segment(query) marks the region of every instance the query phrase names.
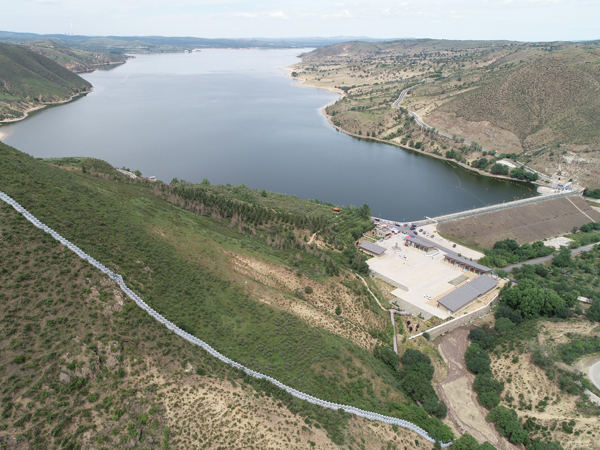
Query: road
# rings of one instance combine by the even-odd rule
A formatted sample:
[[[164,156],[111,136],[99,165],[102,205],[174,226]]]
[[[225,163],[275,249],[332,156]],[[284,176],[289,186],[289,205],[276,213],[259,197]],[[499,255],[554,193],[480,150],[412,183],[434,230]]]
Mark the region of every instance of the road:
[[[432,81],[425,81],[425,82],[418,84],[403,90],[400,94],[397,100],[393,104],[393,108],[400,109],[400,104],[408,93],[411,90],[425,83],[434,82]],[[524,164],[517,162],[515,162],[517,166],[527,170],[534,173],[537,173],[540,178],[546,181],[550,182],[552,181],[549,176],[529,167]],[[424,123],[422,120],[415,112],[407,110],[409,115],[413,117],[416,123],[423,128],[428,129],[434,128]],[[434,132],[441,136],[451,139],[455,140],[455,137],[437,130],[433,129]],[[470,146],[473,144],[468,141],[462,141],[464,145]],[[497,152],[493,152],[488,150],[488,153],[492,153],[496,156],[498,156]],[[480,150],[485,150],[482,146]]]
[[[515,264],[503,267],[502,269],[507,270],[505,271],[510,271],[515,268],[520,268],[524,265],[530,265],[541,264],[548,261],[554,259],[554,255],[550,255],[548,256],[530,260]],[[571,250],[571,256],[582,252],[591,250],[591,249],[598,244],[594,243]],[[597,369],[600,370],[600,367]]]
[[[459,212],[411,222],[418,226],[424,225],[433,222],[443,222],[448,220],[461,218],[498,210],[509,208],[529,203],[533,203],[568,195],[579,195],[579,191],[564,191],[559,193],[542,196],[534,197],[512,201],[500,204],[496,204]],[[373,220],[384,222],[390,225],[397,223],[391,220],[372,217]]]

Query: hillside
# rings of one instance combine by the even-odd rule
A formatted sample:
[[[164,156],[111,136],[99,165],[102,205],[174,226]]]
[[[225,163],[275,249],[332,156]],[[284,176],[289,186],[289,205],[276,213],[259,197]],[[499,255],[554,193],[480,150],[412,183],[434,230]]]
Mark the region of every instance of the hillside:
[[[114,282],[26,221],[10,207],[0,202],[0,304],[2,308],[0,350],[0,410],[0,446],[17,449],[65,448],[70,449],[146,448],[151,449],[217,447],[244,449],[308,448],[312,445],[325,449],[338,448],[318,421],[329,421],[342,428],[349,443],[367,438],[371,449],[390,443],[426,442],[408,432],[354,418],[347,418],[284,398],[245,378],[229,367],[160,326],[125,296]]]
[[[354,242],[353,234],[371,226],[367,209],[344,208],[338,216],[328,206],[243,187],[195,185],[175,180],[171,185],[128,179],[103,162],[85,158],[53,159],[51,164],[34,159],[0,143],[0,187],[47,224],[120,275],[152,307],[173,322],[236,361],[317,397],[411,420],[442,440],[449,440],[453,434],[439,419],[426,413],[409,398],[396,374],[373,351],[376,345],[390,346],[389,318],[350,268],[362,269],[360,256],[345,246]],[[153,332],[147,317],[126,300],[121,305],[112,285],[58,247],[59,255],[39,257],[48,240],[42,236],[30,240],[24,223],[10,223],[2,239],[22,239],[28,245],[1,258],[9,265],[3,273],[4,298],[27,320],[43,321],[45,316],[68,317],[65,322],[52,322],[52,327],[67,325],[71,336],[65,342],[50,336],[48,343],[76,375],[78,366],[67,359],[82,354],[71,346],[79,343],[83,332],[99,333],[99,359],[109,343],[113,352],[125,341],[137,350],[151,347],[170,357],[168,365],[204,375],[220,364],[197,359],[198,351],[186,352],[187,347]],[[310,407],[272,388],[245,378],[248,383],[275,396],[281,405],[302,416],[309,441],[314,433],[337,444],[355,442],[358,422],[343,414]],[[35,359],[43,356],[8,336],[1,343]],[[407,433],[389,434],[379,425],[370,428],[379,432],[373,443],[405,438]],[[3,349],[6,377],[13,373],[16,355]],[[27,404],[23,397],[35,376],[19,384],[19,402]],[[50,387],[58,393],[59,366],[47,375],[55,381]],[[182,399],[172,401],[172,418],[181,415]],[[271,404],[264,406],[265,420],[276,421]],[[225,374],[234,387],[241,381],[224,367]],[[123,311],[113,321],[108,314],[114,309]],[[99,382],[110,380],[111,376],[95,376]],[[69,409],[69,424],[77,422]],[[39,313],[28,308],[49,308]],[[48,438],[50,428],[40,431]],[[2,402],[16,403],[7,396]],[[305,431],[300,425],[295,436]],[[41,271],[29,276],[28,270]]]
[[[90,72],[95,70],[100,67],[125,63],[127,58],[126,56],[119,52],[95,52],[71,48],[53,41],[36,41],[26,46],[28,49],[46,57],[75,73]]]
[[[598,42],[571,43],[565,42],[539,43],[524,43],[503,41],[465,41],[407,40],[381,43],[348,42],[318,49],[302,56],[302,62],[294,66],[292,75],[303,80],[304,85],[328,89],[344,94],[344,98],[326,109],[331,121],[340,128],[352,134],[385,140],[412,149],[432,153],[489,171],[494,167],[495,154],[509,154],[537,170],[550,174],[561,170],[585,186],[598,187],[600,168],[600,47]],[[407,112],[412,111],[427,124],[445,135],[423,130]],[[392,105],[402,90],[413,87],[396,109]]]
[[[65,101],[76,95],[90,91],[91,85],[80,77],[57,63],[41,55],[19,46],[0,44],[0,121],[8,121],[17,120],[24,117],[27,111],[38,108],[46,104]]]

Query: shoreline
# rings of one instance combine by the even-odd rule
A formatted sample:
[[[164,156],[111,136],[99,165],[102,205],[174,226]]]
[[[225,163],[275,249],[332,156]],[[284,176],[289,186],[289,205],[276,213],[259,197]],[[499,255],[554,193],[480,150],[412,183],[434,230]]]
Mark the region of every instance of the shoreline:
[[[67,103],[81,96],[85,96],[93,91],[93,86],[87,91],[81,92],[74,94],[69,98],[65,100],[53,102],[45,102],[29,108],[25,109],[23,116],[17,118],[0,120],[0,124],[7,124],[17,122],[26,119],[29,115],[29,114],[42,109],[48,106],[58,105]],[[6,135],[0,132],[0,142]]]
[[[293,65],[280,68],[288,71],[285,76],[294,80],[300,80],[292,86],[307,87],[325,90],[329,92],[336,93],[341,96],[335,101],[323,106],[320,110],[325,117],[329,125],[337,130],[355,138],[374,141],[387,144],[423,155],[435,158],[439,160],[455,164],[459,166],[463,169],[486,177],[526,183],[522,180],[501,175],[494,175],[455,160],[448,159],[442,155],[438,155],[434,153],[425,151],[400,144],[392,140],[387,140],[375,137],[367,137],[347,131],[333,124],[332,117],[326,112],[326,108],[340,100],[346,95],[341,89],[322,87],[308,83],[305,79],[290,76],[294,69]],[[537,182],[530,182],[528,183],[537,186],[546,186],[546,184],[541,184]]]

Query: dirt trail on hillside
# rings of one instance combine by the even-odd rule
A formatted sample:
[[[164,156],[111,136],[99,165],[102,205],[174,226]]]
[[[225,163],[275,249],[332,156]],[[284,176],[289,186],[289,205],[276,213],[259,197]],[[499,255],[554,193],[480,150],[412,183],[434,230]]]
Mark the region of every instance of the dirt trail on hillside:
[[[448,406],[448,416],[457,427],[461,433],[469,433],[481,443],[487,441],[494,445],[498,450],[517,450],[518,447],[512,445],[498,434],[493,424],[486,422],[487,410],[478,403],[477,397],[473,389],[474,376],[467,370],[464,356],[468,343],[468,329],[461,327],[445,335],[441,340],[438,349],[448,367],[448,377],[436,386],[436,390],[439,396]]]

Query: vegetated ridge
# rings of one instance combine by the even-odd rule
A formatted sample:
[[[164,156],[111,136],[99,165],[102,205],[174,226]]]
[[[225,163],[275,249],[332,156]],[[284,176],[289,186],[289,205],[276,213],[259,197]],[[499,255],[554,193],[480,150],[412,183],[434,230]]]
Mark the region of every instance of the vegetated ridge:
[[[448,441],[453,433],[433,414],[429,414],[408,397],[398,374],[372,353],[375,343],[390,346],[387,317],[350,270],[353,265],[360,271],[363,261],[353,248],[353,228],[360,234],[370,224],[368,208],[358,209],[343,208],[338,216],[326,205],[248,189],[243,186],[236,187],[195,185],[175,180],[171,186],[127,179],[107,164],[98,160],[70,158],[66,162],[80,169],[67,171],[33,159],[5,145],[0,145],[2,190],[24,205],[40,219],[116,272],[156,310],[183,329],[203,339],[220,352],[252,369],[269,375],[299,390],[324,399],[403,418],[425,429],[439,440]],[[315,415],[305,415],[309,422],[318,424],[335,443],[352,442],[353,421],[337,412],[323,413],[319,407]],[[238,270],[237,263],[241,258],[256,267],[283,268],[283,274],[272,273],[270,279]],[[337,326],[328,331],[311,322],[297,307],[323,318],[330,317]],[[289,290],[286,284],[289,277],[312,289]],[[292,401],[274,390],[273,394],[285,405]],[[339,336],[347,329],[353,330],[350,340]],[[27,287],[44,287],[46,282],[40,278],[39,285],[27,283]],[[184,354],[178,354],[173,362],[186,361]],[[9,299],[15,287],[7,283]],[[370,340],[366,348],[362,346],[366,335]],[[316,236],[308,246],[308,236]],[[277,276],[280,284],[270,283]],[[12,270],[11,279],[19,273]]]
[[[0,44],[0,121],[12,121],[25,117],[26,113],[45,104],[66,101],[76,95],[88,92],[92,86],[80,77],[57,63],[41,55],[20,46]]]
[[[121,293],[114,282],[27,222],[18,213],[2,204],[0,208],[0,228],[3,244],[0,250],[0,303],[3,309],[3,333],[0,342],[1,418],[0,445],[12,448],[119,448],[140,446],[144,448],[192,448],[196,445],[221,445],[230,448],[305,448],[315,443],[320,448],[337,448],[323,429],[315,425],[310,416],[345,421],[343,416],[286,398],[253,380],[242,378],[239,373],[159,325]],[[374,427],[367,421],[354,418],[348,422],[348,436],[367,435],[378,448],[388,442],[414,442],[415,436],[402,429],[395,431],[390,427]]]
[[[306,85],[336,90],[345,96],[326,110],[335,125],[352,134],[386,140],[405,146],[463,162],[481,170],[494,172],[496,154],[508,155],[542,172],[550,174],[559,171],[559,167],[585,185],[598,188],[600,168],[600,49],[598,42],[581,42],[526,43],[503,41],[459,41],[413,40],[378,43],[351,42],[333,45],[302,55],[302,62],[294,66],[292,75],[305,80]],[[419,127],[406,111],[413,111],[429,125],[451,137],[445,137]],[[399,112],[391,106],[403,89],[417,85],[402,102]],[[463,145],[465,140],[476,145]]]

